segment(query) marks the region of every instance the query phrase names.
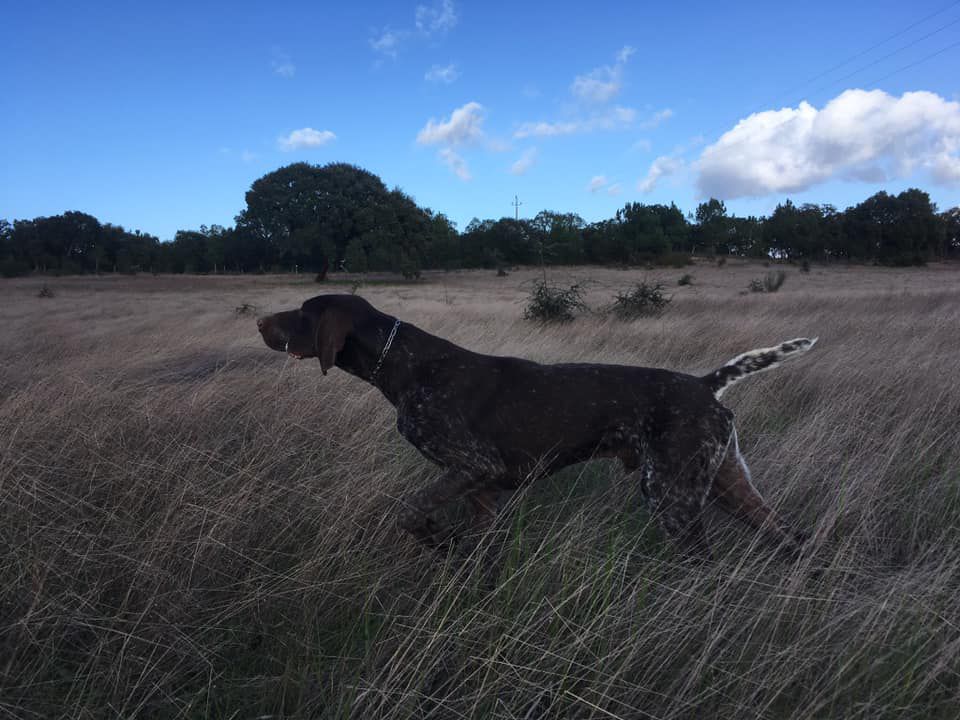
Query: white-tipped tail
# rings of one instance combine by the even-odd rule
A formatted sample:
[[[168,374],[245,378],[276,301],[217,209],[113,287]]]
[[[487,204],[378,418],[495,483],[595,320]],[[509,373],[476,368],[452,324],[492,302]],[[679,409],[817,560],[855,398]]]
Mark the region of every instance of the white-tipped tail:
[[[731,360],[722,367],[702,378],[712,390],[717,398],[731,385],[749,375],[775,368],[787,360],[801,355],[810,349],[817,342],[818,338],[798,338],[783,342],[774,347],[755,349],[739,355]]]

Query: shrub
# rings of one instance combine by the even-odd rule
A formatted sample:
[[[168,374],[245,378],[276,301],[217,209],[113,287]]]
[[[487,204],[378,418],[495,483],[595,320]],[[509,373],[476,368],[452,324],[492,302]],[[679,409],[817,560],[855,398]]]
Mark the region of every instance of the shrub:
[[[615,296],[612,308],[614,313],[621,319],[633,319],[644,316],[653,316],[661,314],[672,299],[663,293],[664,287],[661,283],[651,285],[641,281],[636,287],[626,294],[619,293]]]
[[[681,276],[678,280],[678,286],[687,286],[693,284],[693,276],[688,273]]]
[[[404,253],[401,258],[399,268],[402,275],[406,280],[419,280],[421,276],[421,270],[415,261]]]
[[[43,285],[37,295],[38,298],[50,298],[54,297],[54,293],[47,285]]]
[[[716,259],[716,263],[718,267],[722,267],[726,264],[727,260],[726,256],[721,256]]]
[[[786,273],[782,270],[778,270],[775,272],[767,273],[764,279],[764,288],[766,292],[774,292],[778,291],[785,281]]]
[[[753,278],[750,282],[747,288],[752,292],[766,292],[770,293],[778,291],[785,281],[786,274],[782,269],[775,272],[770,272],[762,279]]]
[[[574,319],[574,312],[586,310],[587,306],[582,297],[582,286],[577,284],[564,288],[549,285],[545,280],[536,280],[530,293],[524,313],[524,318],[541,322],[568,322]]]
[[[235,308],[235,314],[241,316],[251,315],[256,313],[257,307],[249,303],[245,302]]]

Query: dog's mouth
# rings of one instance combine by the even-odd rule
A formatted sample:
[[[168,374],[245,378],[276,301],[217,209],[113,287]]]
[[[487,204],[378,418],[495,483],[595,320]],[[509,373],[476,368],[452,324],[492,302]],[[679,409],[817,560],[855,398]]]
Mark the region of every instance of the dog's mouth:
[[[289,340],[287,340],[284,345],[284,351],[291,357],[297,360],[302,360],[304,355],[289,350]]]

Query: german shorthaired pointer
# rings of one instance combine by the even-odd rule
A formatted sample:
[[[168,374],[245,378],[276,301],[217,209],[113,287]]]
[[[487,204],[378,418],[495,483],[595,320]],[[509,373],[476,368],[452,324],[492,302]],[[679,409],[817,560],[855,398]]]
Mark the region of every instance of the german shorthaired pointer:
[[[430,514],[452,499],[466,496],[474,507],[476,527],[482,528],[494,518],[499,493],[572,464],[599,457],[619,457],[627,471],[636,473],[643,496],[663,527],[691,555],[710,556],[701,516],[709,499],[795,553],[803,539],[780,521],[751,483],[749,471],[740,453],[732,413],[717,401],[724,389],[747,375],[769,369],[810,349],[817,340],[800,338],[742,354],[704,377],[652,368],[582,363],[542,364],[521,359],[477,354],[376,310],[364,299],[350,295],[324,295],[305,301],[301,308],[260,318],[257,326],[267,346],[299,359],[317,357],[324,375],[334,365],[377,387],[396,408],[398,432],[444,471],[438,480],[410,497],[399,524],[425,542],[436,543],[442,529]]]

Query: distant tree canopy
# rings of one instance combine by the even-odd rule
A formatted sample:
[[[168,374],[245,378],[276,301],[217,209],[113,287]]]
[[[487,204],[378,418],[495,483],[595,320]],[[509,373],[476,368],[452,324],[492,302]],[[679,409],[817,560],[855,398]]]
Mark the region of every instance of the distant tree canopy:
[[[842,212],[829,205],[781,203],[768,218],[730,216],[723,202],[711,197],[686,218],[676,205],[628,203],[609,219],[588,224],[577,214],[543,210],[532,219],[473,219],[461,234],[445,215],[420,207],[400,189],[389,190],[375,174],[345,163],[319,166],[299,162],[269,173],[253,183],[233,227],[202,226],[197,230],[179,230],[171,242],[104,222],[86,213],[72,211],[49,217],[0,222],[0,271],[5,276],[39,273],[164,272],[181,273],[346,270],[354,272],[395,271],[414,277],[423,268],[493,267],[522,264],[625,264],[671,262],[679,255],[702,254],[816,260],[857,260],[902,265],[960,256],[960,207],[938,214],[927,193],[913,188],[894,196],[882,191]]]
[[[298,163],[284,167],[257,180],[246,194],[246,208],[236,217],[236,232],[245,238],[244,246],[248,253],[239,262],[248,267],[287,267],[320,268],[327,262],[334,268],[356,266],[360,270],[398,270],[402,267],[420,268],[426,265],[436,246],[449,244],[452,228],[444,216],[434,216],[430,211],[419,208],[411,198],[398,189],[389,191],[376,175],[351,165],[339,163],[321,166]]]

